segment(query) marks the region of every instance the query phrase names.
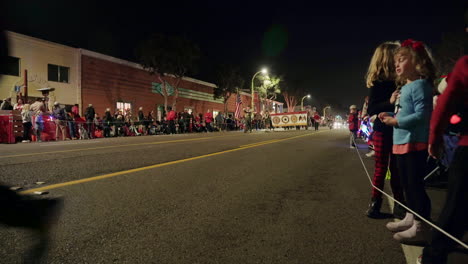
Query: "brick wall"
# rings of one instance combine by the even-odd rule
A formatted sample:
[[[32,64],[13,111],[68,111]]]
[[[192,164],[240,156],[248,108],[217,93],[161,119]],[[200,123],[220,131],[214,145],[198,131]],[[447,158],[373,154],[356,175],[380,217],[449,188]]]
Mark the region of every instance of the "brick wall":
[[[165,104],[163,96],[152,92],[152,82],[159,82],[156,77],[144,70],[95,57],[82,55],[82,98],[83,108],[87,108],[88,104],[93,104],[96,112],[102,116],[107,108],[110,108],[112,113],[116,110],[116,102],[120,101],[131,103],[133,114],[137,112],[139,107],[143,107],[145,115],[152,110],[156,112],[157,106]],[[179,97],[177,100],[176,111],[183,111],[185,107],[189,107],[193,109],[194,113],[204,113],[209,109],[219,111],[224,111],[224,105],[220,103]],[[213,87],[188,80],[181,80],[178,87],[211,94],[213,93]],[[236,107],[236,95],[232,95],[228,101],[228,112],[234,112]],[[250,106],[250,97],[245,95],[241,95],[241,99],[243,103],[243,107]],[[172,105],[173,96],[168,96],[168,105]]]

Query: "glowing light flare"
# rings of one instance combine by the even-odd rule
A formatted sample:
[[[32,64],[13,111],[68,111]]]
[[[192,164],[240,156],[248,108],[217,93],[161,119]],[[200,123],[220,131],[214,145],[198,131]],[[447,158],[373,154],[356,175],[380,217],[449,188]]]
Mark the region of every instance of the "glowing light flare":
[[[462,121],[461,117],[455,114],[456,115],[453,115],[450,119],[450,124],[454,124],[453,125],[460,123]]]

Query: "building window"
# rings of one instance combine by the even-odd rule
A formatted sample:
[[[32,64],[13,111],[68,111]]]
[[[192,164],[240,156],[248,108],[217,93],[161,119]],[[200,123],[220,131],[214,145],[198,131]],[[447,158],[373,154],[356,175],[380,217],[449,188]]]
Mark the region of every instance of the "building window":
[[[121,113],[125,114],[127,111],[127,109],[131,109],[129,111],[131,112],[132,111],[132,107],[131,103],[123,102],[117,102],[117,107],[115,107],[123,112]]]
[[[19,76],[20,76],[20,59],[15,57],[7,56],[3,64],[1,65],[0,66],[0,74],[4,75]]]
[[[50,64],[48,64],[48,81],[60,82],[65,83],[69,83],[69,74],[70,68],[68,67],[61,66]]]

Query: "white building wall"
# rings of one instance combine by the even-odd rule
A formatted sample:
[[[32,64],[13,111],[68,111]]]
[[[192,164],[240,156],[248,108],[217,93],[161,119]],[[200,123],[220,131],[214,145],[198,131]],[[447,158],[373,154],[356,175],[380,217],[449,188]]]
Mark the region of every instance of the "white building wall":
[[[15,85],[20,86],[24,84],[24,70],[28,70],[28,96],[37,97],[41,97],[42,93],[36,89],[48,87],[55,88],[55,91],[51,92],[49,96],[52,104],[56,100],[63,104],[67,104],[71,105],[77,103],[81,105],[80,82],[81,78],[80,73],[80,54],[78,49],[35,38],[12,32],[7,32],[10,56],[20,58],[20,76],[0,75],[0,98],[11,97],[16,102],[16,94],[14,90]],[[62,66],[69,67],[69,82],[67,83],[48,81],[48,64],[52,64]],[[21,90],[24,96],[24,89]]]

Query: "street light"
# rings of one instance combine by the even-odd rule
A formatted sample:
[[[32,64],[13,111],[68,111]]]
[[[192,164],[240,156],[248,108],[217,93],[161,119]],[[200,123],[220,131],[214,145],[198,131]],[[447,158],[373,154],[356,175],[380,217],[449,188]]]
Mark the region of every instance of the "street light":
[[[310,94],[305,96],[301,99],[301,111],[303,111],[304,110],[303,105],[303,101],[306,97],[309,98],[311,97]]]
[[[251,85],[251,94],[252,98],[251,99],[251,108],[252,108],[251,110],[253,113],[254,109],[254,81],[257,75],[261,73],[263,74],[267,74],[267,70],[268,69],[264,68],[262,70],[254,74],[252,78]]]

